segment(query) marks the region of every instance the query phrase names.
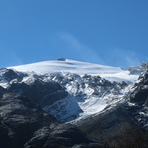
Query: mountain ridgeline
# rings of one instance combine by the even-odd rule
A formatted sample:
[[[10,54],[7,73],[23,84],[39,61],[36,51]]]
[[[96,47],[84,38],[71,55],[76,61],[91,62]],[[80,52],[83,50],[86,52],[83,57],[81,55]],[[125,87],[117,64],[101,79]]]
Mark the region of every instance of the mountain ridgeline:
[[[8,68],[1,68],[0,72],[0,148],[147,148],[148,146],[148,67],[148,63],[143,63],[138,67],[130,67],[127,71],[117,68],[106,66],[69,60],[63,58],[56,61],[50,61],[31,64]]]

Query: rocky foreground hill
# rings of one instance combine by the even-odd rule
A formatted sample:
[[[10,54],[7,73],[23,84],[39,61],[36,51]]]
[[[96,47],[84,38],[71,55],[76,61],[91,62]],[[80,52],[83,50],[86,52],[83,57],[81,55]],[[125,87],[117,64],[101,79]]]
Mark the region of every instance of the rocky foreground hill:
[[[3,68],[0,69],[0,147],[3,148],[147,148],[148,146],[148,73],[147,64],[145,63],[141,69],[132,67],[132,73],[136,73],[137,69],[140,74],[139,79],[132,83],[121,81],[120,82],[107,80],[97,75],[87,75],[80,76],[79,74],[69,73],[60,73],[62,72],[40,74],[34,73],[19,72],[15,70]]]

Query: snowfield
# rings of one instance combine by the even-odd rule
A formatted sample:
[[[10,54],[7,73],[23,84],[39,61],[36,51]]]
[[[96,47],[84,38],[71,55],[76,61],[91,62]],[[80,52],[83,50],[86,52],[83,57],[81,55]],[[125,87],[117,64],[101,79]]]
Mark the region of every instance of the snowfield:
[[[123,70],[119,67],[104,66],[102,65],[90,63],[82,62],[66,59],[62,61],[61,60],[47,61],[35,63],[25,65],[10,67],[8,68],[14,69],[18,71],[25,72],[34,72],[39,74],[48,73],[60,72],[65,73],[69,73],[67,72],[78,74],[82,76],[86,74],[91,75],[98,75],[110,81],[118,81],[116,82],[124,81],[130,83],[128,82],[132,82],[137,79],[139,75],[131,75],[129,74],[130,72],[126,70]]]

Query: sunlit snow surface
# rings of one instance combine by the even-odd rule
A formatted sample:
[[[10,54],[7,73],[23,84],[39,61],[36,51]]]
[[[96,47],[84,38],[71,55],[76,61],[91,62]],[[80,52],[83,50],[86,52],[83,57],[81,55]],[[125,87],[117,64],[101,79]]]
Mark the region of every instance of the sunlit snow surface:
[[[101,76],[101,77],[111,81],[121,81],[132,82],[138,78],[138,75],[131,75],[130,76],[129,71],[122,70],[120,67],[117,67],[105,66],[91,63],[81,62],[67,59],[64,61],[57,60],[53,61],[47,61],[30,64],[18,66],[8,68],[12,68],[18,71],[25,72],[31,72],[33,71],[40,74],[43,73],[44,73],[62,72],[63,73],[68,72],[77,74],[82,75],[86,74],[93,75],[97,75]]]

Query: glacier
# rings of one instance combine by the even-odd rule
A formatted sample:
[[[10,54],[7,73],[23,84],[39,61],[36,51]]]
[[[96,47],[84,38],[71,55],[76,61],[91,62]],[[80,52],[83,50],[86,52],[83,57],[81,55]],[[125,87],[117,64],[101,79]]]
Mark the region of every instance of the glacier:
[[[83,62],[67,59],[66,59],[63,61],[59,60],[47,61],[23,65],[11,67],[7,67],[13,69],[14,69],[18,71],[25,72],[34,72],[40,74],[46,73],[50,73],[59,72],[66,73],[68,72],[77,74],[82,75],[88,74],[89,75],[97,75],[101,76],[101,77],[111,81],[116,81],[120,82],[121,81],[132,82],[137,79],[139,75],[135,74],[133,75],[132,76],[128,70],[124,70],[120,67],[115,67],[107,66],[96,64]]]

